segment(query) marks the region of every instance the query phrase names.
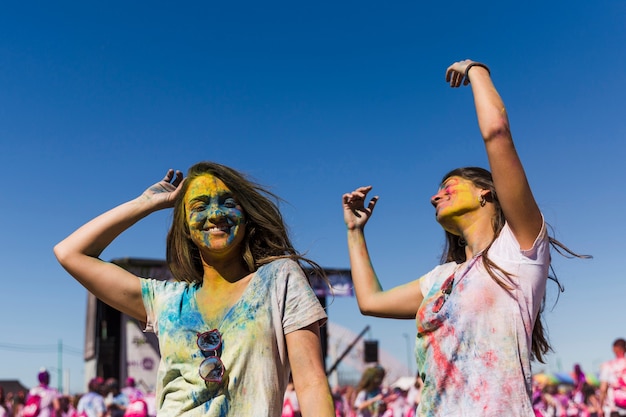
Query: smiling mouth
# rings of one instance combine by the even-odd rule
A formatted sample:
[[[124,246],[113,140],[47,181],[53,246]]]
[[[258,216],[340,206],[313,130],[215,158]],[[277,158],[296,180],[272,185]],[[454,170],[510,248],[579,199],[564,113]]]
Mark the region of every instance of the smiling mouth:
[[[228,233],[230,230],[231,226],[229,225],[225,225],[221,226],[215,226],[204,230],[210,233],[220,233],[218,232]]]

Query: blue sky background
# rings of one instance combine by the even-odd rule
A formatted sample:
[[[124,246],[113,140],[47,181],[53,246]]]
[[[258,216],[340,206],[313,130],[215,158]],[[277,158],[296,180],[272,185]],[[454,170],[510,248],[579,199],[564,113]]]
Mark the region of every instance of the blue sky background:
[[[53,245],[92,217],[135,196],[162,177],[169,167],[184,170],[199,160],[214,160],[242,170],[287,200],[282,207],[296,246],[325,267],[349,267],[340,195],[361,185],[371,184],[381,199],[366,231],[374,264],[385,288],[419,277],[437,263],[444,238],[428,201],[443,174],[455,166],[487,165],[469,88],[451,90],[444,81],[445,69],[454,61],[469,58],[486,62],[508,109],[514,137],[538,201],[557,238],[575,250],[594,255],[594,260],[568,260],[555,255],[554,266],[566,290],[555,305],[556,285],[549,285],[546,318],[554,352],[540,369],[569,371],[576,361],[590,372],[612,356],[611,341],[626,334],[623,316],[626,283],[622,266],[626,196],[623,169],[626,159],[626,77],[626,1],[517,2],[476,1],[418,2],[330,1],[302,2],[79,2],[77,1],[4,3],[0,15],[0,163],[6,177],[0,200],[0,251],[2,286],[0,293],[0,379],[18,379],[30,387],[40,366],[52,368],[55,382],[59,339],[66,346],[62,366],[69,371],[72,392],[84,392],[82,360],[86,291],[62,270],[52,254]],[[328,306],[329,319],[357,333],[370,324],[369,338],[379,339],[380,347],[404,361],[408,355],[405,334],[415,335],[414,322],[362,318],[352,298],[337,298]],[[170,213],[163,212],[142,221],[103,252],[103,260],[124,257],[163,258]]]

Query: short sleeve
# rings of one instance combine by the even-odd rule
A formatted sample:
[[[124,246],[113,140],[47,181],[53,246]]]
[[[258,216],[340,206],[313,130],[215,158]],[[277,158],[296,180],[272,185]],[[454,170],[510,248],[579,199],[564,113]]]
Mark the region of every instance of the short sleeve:
[[[428,298],[429,294],[433,288],[433,286],[441,276],[448,276],[452,272],[453,272],[457,265],[455,262],[450,262],[440,265],[438,265],[429,272],[424,275],[419,279],[419,283],[422,294],[424,298]]]
[[[280,274],[284,280],[285,289],[286,289],[284,300],[285,300],[283,320],[283,325],[284,333],[287,334],[305,327],[317,321],[321,324],[325,323],[327,316],[319,300],[315,294],[301,267],[294,261],[286,259],[280,269]]]
[[[146,314],[147,320],[145,324],[144,332],[158,333],[158,321],[155,310],[155,300],[158,290],[157,286],[163,286],[165,282],[152,279],[140,278],[142,293],[142,297]]]

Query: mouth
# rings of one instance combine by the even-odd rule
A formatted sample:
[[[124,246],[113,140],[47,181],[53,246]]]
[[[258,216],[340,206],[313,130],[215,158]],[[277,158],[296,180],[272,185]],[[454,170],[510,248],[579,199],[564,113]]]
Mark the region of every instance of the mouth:
[[[226,233],[230,232],[231,226],[227,224],[224,225],[216,226],[215,226],[205,229],[206,232],[211,233]]]

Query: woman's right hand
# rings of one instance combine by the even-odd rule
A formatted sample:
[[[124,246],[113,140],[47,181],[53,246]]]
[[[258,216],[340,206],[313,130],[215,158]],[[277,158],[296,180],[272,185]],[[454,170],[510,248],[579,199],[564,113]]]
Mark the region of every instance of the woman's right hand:
[[[349,193],[344,194],[342,198],[344,213],[344,220],[348,229],[350,230],[359,229],[363,229],[372,214],[378,198],[378,195],[371,198],[366,208],[365,205],[365,199],[372,188],[372,186],[362,186]]]
[[[142,193],[142,197],[152,201],[154,203],[160,208],[166,208],[173,207],[177,196],[181,188],[181,186],[184,180],[182,172],[177,170],[177,172],[170,168],[164,178],[160,181],[151,186]]]

